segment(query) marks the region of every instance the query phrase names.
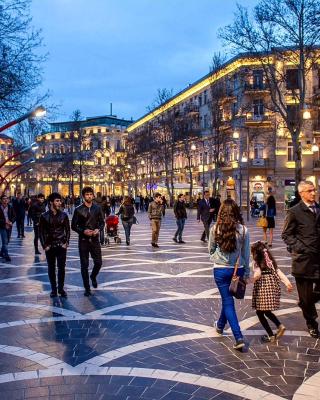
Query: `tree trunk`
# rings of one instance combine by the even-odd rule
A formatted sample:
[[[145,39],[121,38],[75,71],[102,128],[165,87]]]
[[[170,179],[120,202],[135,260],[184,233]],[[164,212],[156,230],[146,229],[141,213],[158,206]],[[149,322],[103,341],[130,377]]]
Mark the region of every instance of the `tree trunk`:
[[[291,132],[294,153],[295,169],[295,189],[298,190],[298,186],[299,182],[303,180],[302,173],[302,153],[301,144],[299,141],[299,132],[297,131],[293,131],[295,132]]]

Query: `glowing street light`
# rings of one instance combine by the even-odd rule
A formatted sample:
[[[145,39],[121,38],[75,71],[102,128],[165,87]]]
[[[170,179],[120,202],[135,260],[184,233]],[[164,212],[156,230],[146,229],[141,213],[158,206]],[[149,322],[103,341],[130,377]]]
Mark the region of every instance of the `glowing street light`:
[[[316,142],[315,137],[313,140],[312,148],[312,152],[317,152],[319,151],[319,147]]]
[[[46,113],[46,111],[44,107],[43,106],[39,106],[34,109],[18,118],[0,127],[0,132],[1,132],[25,120],[25,119],[32,118],[36,117],[37,118],[43,117]]]
[[[239,131],[235,130],[233,133],[232,137],[234,138],[232,139],[239,139],[240,136]]]

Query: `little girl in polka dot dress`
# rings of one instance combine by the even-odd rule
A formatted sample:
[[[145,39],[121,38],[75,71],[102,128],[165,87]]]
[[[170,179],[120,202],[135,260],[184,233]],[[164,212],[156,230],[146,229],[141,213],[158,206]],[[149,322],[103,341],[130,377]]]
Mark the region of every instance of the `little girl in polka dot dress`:
[[[252,296],[252,306],[255,310],[260,322],[268,334],[261,337],[262,342],[273,342],[284,334],[286,328],[279,320],[272,311],[274,311],[280,308],[280,302],[281,292],[280,281],[282,281],[286,287],[288,292],[292,292],[292,285],[288,279],[280,270],[277,265],[275,260],[266,245],[262,242],[258,241],[251,246],[251,253],[253,258],[254,284]],[[277,332],[274,334],[267,320],[267,318],[273,322],[277,328]]]

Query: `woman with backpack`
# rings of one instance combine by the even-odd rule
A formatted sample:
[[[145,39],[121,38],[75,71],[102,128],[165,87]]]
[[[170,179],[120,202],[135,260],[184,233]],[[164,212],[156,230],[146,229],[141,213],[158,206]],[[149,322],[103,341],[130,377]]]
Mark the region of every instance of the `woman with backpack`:
[[[131,198],[129,196],[125,196],[123,202],[120,206],[119,210],[117,214],[121,219],[125,233],[126,239],[126,244],[130,246],[130,238],[131,228],[133,224],[135,211],[132,202]]]

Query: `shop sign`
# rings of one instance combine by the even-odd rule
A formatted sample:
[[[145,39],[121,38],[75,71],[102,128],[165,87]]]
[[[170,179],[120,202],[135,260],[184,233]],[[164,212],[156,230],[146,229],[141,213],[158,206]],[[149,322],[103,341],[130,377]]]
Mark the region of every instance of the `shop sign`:
[[[263,183],[259,182],[255,182],[257,183],[254,183],[254,189],[255,191],[259,191],[263,190]]]
[[[292,180],[289,179],[285,180],[285,186],[295,186],[295,180]]]

